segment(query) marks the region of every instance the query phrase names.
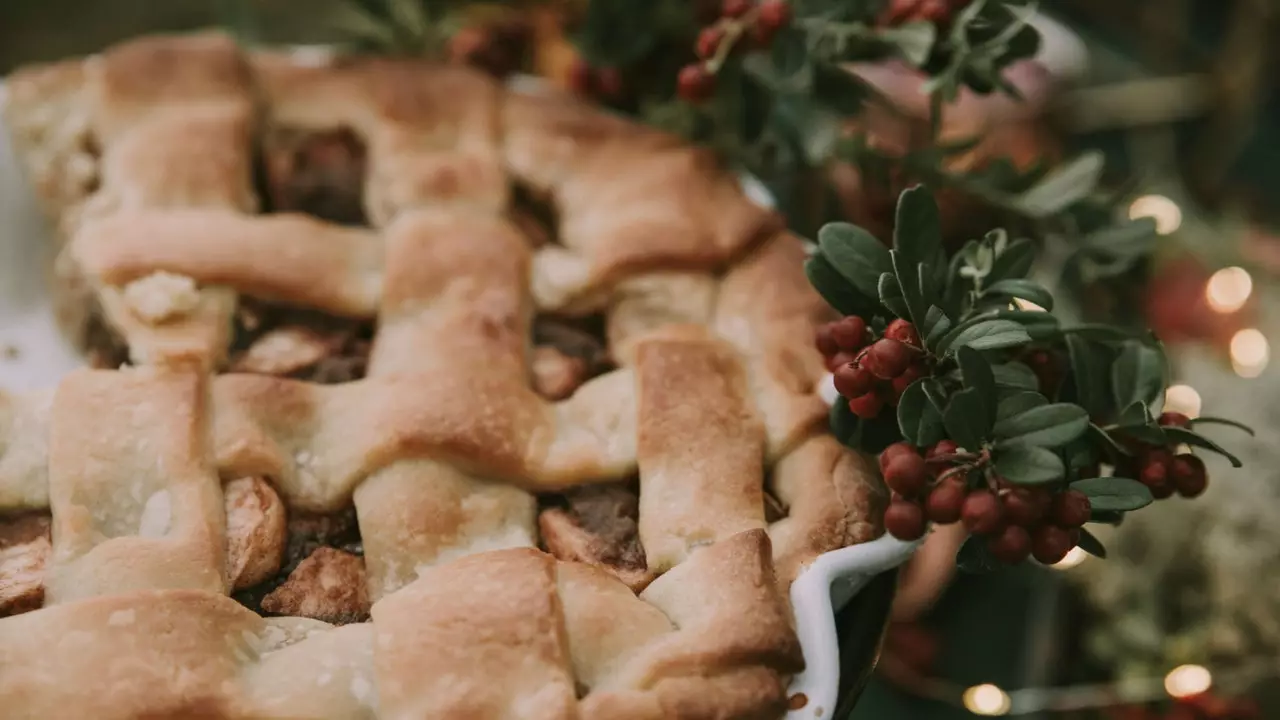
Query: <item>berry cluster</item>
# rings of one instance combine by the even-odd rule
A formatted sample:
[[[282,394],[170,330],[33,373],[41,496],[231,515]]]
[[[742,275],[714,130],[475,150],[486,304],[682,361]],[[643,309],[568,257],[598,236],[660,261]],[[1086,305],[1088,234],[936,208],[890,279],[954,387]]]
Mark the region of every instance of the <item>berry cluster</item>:
[[[1207,489],[1208,479],[1205,465],[1202,459],[1191,453],[1175,453],[1176,447],[1161,446],[1144,443],[1131,443],[1130,447],[1134,452],[1133,466],[1123,468],[1149,488],[1157,500],[1170,498],[1175,493],[1186,498],[1198,497]],[[1163,427],[1187,428],[1190,424],[1189,418],[1181,413],[1167,412],[1161,415],[1158,422]]]
[[[882,337],[871,343],[866,322],[858,316],[849,316],[819,328],[816,341],[833,373],[835,388],[847,401],[852,412],[863,420],[877,417],[886,405],[896,406],[902,394],[910,385],[928,372],[927,358],[913,324],[898,318],[888,325]]]
[[[570,68],[568,81],[571,88],[578,95],[606,100],[618,100],[626,90],[622,71],[615,67],[596,68],[591,66],[585,59],[578,58]]]
[[[792,8],[787,0],[764,0],[757,5],[751,0],[724,0],[719,17],[699,34],[694,48],[700,60],[683,67],[677,78],[677,91],[679,96],[688,102],[701,103],[709,99],[715,91],[715,74],[719,60],[726,52],[732,52],[738,48],[740,39],[747,38],[753,47],[764,48],[769,46],[778,32],[792,21]]]
[[[941,25],[949,24],[957,12],[970,4],[971,0],[892,0],[885,8],[878,19],[877,24],[882,27],[891,27],[913,22],[925,21]]]
[[[988,487],[970,487],[965,479],[977,458],[959,451],[953,440],[942,440],[922,454],[910,443],[900,442],[890,446],[879,457],[881,472],[894,497],[884,515],[885,530],[896,538],[911,541],[924,536],[927,521],[943,525],[961,522],[971,534],[985,538],[988,551],[995,559],[1007,564],[1017,564],[1032,556],[1041,563],[1052,564],[1060,561],[1079,543],[1081,527],[1090,520],[1091,504],[1087,496],[1076,490],[1053,491],[1046,487],[1024,488],[995,479]]]

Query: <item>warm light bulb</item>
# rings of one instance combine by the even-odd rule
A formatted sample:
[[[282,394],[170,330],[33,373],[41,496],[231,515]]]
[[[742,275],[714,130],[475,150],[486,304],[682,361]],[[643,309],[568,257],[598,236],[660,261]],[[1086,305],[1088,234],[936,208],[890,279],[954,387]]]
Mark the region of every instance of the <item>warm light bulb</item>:
[[[1134,219],[1149,217],[1155,220],[1157,232],[1163,236],[1174,232],[1182,225],[1182,213],[1178,205],[1168,198],[1160,195],[1147,195],[1135,199],[1129,207],[1129,218]]]
[[[1050,567],[1059,570],[1069,570],[1083,563],[1088,556],[1087,552],[1077,546],[1072,548],[1064,558]]]
[[[1182,665],[1169,672],[1164,681],[1165,688],[1169,695],[1175,698],[1183,698],[1201,694],[1207,691],[1212,686],[1212,676],[1206,668],[1196,665]]]
[[[1258,330],[1254,328],[1239,330],[1232,338],[1230,344],[1230,354],[1234,370],[1240,377],[1251,378],[1259,376],[1266,367],[1269,361],[1269,344],[1265,336]]]
[[[963,703],[966,709],[975,714],[986,716],[999,716],[1007,714],[1011,708],[1011,699],[1003,690],[993,684],[982,684],[967,689],[963,695]]]
[[[1166,390],[1164,408],[1164,412],[1178,412],[1190,418],[1197,418],[1201,412],[1202,402],[1201,396],[1195,389],[1188,385],[1173,385]]]
[[[1220,313],[1232,313],[1242,308],[1247,302],[1253,292],[1253,282],[1251,276],[1245,269],[1238,267],[1228,267],[1220,270],[1213,274],[1206,286],[1206,298],[1211,309]]]

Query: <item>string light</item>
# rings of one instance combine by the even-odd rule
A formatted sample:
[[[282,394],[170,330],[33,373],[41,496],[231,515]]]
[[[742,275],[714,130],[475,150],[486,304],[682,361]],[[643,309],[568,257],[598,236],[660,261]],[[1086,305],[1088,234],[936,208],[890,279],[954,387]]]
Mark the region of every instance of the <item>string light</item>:
[[[1087,552],[1077,546],[1071,549],[1065,557],[1060,561],[1051,566],[1056,570],[1068,570],[1076,567],[1085,561],[1088,556]]]
[[[1175,668],[1166,675],[1164,682],[1164,686],[1167,693],[1174,698],[1184,698],[1204,693],[1212,686],[1212,676],[1208,669],[1198,665],[1184,665]]]
[[[1147,195],[1135,199],[1129,207],[1129,215],[1130,219],[1149,217],[1155,220],[1157,232],[1162,235],[1168,235],[1179,229],[1183,219],[1182,212],[1178,205],[1168,198],[1160,195]]]
[[[1259,377],[1265,369],[1269,361],[1269,344],[1265,336],[1255,328],[1239,330],[1232,338],[1230,342],[1230,354],[1233,368],[1238,376],[1245,378]]]
[[[1219,270],[1212,275],[1206,286],[1205,294],[1210,308],[1219,313],[1232,313],[1244,307],[1253,292],[1253,282],[1251,276],[1245,269],[1238,267],[1227,267]]]
[[[966,709],[975,714],[986,716],[1002,716],[1009,712],[1012,704],[1009,695],[997,686],[990,684],[981,684],[967,689],[962,696],[962,701]]]
[[[1193,387],[1186,385],[1173,385],[1166,390],[1164,408],[1168,412],[1178,412],[1190,418],[1198,417],[1202,407],[1202,400],[1200,395]]]

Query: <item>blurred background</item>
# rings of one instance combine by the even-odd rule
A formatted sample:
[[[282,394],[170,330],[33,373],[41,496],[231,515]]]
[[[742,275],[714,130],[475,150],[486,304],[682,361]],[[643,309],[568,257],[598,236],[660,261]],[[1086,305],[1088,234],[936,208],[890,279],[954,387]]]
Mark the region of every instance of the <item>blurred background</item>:
[[[1257,429],[1256,438],[1230,437],[1246,467],[1241,471],[1210,459],[1211,487],[1203,499],[1159,503],[1106,532],[1111,557],[1103,562],[1075,552],[1055,568],[1027,567],[991,576],[958,576],[947,570],[955,540],[939,532],[906,576],[878,676],[853,715],[857,720],[946,719],[1024,710],[1023,717],[1152,720],[1160,718],[1280,718],[1280,444],[1280,376],[1269,363],[1270,343],[1280,336],[1276,278],[1280,266],[1280,3],[1264,0],[1045,0],[1040,7],[1041,54],[1006,68],[1024,101],[963,92],[943,131],[984,139],[951,173],[998,183],[976,172],[998,158],[1019,169],[1097,151],[1105,162],[1099,182],[1118,191],[1109,211],[1128,218],[1154,217],[1158,234],[1121,258],[1082,257],[1079,246],[1049,254],[1047,272],[1076,301],[1070,313],[1155,330],[1167,344],[1176,379],[1167,402],[1184,413],[1228,415]],[[0,75],[24,64],[88,53],[135,34],[223,25],[253,43],[328,43],[352,38],[352,1],[328,0],[5,0],[0,1]],[[805,204],[784,164],[760,171],[802,231],[829,219],[849,219],[874,229],[887,222],[885,206],[862,173],[831,172],[830,195],[817,210]],[[863,79],[897,101],[906,112],[884,127],[864,118],[861,127],[890,145],[908,136],[924,102],[917,74],[890,61],[859,68]],[[550,18],[508,38],[532,69],[572,86],[575,57],[565,38],[573,31]],[[960,237],[974,221],[1008,220],[996,194],[960,184],[962,191],[943,199],[944,218]],[[638,99],[613,103],[649,119],[666,117],[670,106]],[[690,133],[717,142],[718,125]]]

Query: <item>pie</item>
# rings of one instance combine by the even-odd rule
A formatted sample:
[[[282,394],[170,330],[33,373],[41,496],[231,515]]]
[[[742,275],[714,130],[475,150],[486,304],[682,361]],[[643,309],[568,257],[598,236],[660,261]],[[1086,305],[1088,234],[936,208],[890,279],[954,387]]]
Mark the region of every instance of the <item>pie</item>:
[[[0,609],[0,691],[8,718],[778,718],[786,711],[788,679],[804,666],[787,596],[791,582],[818,554],[875,538],[886,493],[869,462],[831,437],[817,387],[825,368],[811,338],[828,311],[802,274],[807,248],[705,151],[560,96],[512,90],[469,70],[406,60],[247,52],[219,34],[135,39],[91,58],[20,70],[8,82],[5,116],[30,177],[57,227],[52,274],[60,322],[91,363],[49,390],[0,395]]]

